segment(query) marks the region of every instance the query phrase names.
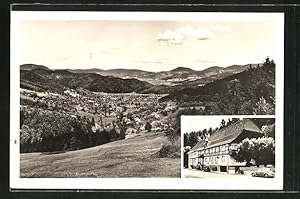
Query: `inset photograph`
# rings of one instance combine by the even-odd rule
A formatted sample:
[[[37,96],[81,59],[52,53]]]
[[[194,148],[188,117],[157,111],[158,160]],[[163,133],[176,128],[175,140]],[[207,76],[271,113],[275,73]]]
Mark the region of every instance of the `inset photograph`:
[[[256,13],[186,12],[68,12],[26,12],[12,11],[11,39],[10,130],[10,181],[13,188],[32,189],[36,188],[45,189],[133,189],[186,190],[215,189],[215,185],[206,181],[182,178],[238,177],[245,178],[276,177],[277,184],[263,189],[281,188],[281,175],[274,171],[275,163],[274,118],[281,134],[276,135],[277,150],[283,146],[281,137],[282,131],[283,73],[284,15],[279,13],[260,14]],[[239,186],[226,187],[227,180],[218,189],[246,188]],[[283,171],[281,162],[276,162],[276,170]],[[254,184],[246,190],[261,188],[259,184]],[[275,160],[283,160],[278,152]]]
[[[244,178],[251,178],[255,177],[262,178],[273,178],[276,176],[275,167],[275,118],[247,118],[220,116],[183,116],[181,121],[184,140],[183,155],[183,172],[182,174],[184,178],[235,178],[239,179]]]

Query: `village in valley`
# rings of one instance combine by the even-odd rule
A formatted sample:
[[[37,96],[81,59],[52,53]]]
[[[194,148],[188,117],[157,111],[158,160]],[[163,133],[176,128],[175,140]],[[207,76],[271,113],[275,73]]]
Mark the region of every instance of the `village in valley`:
[[[56,111],[75,117],[79,116],[87,118],[94,121],[95,130],[100,127],[109,129],[116,125],[117,120],[122,114],[122,121],[133,131],[126,133],[126,137],[132,132],[137,133],[141,132],[142,133],[146,131],[145,127],[148,122],[151,126],[151,131],[158,132],[166,131],[171,127],[169,121],[162,119],[175,112],[177,108],[176,103],[169,102],[167,103],[159,103],[159,99],[165,95],[129,93],[121,94],[113,93],[97,93],[85,90],[77,91],[70,89],[65,90],[62,94],[47,92],[37,92],[25,89],[21,89],[21,98],[24,103],[25,104],[20,107],[30,112],[37,108],[38,108],[48,111]],[[38,106],[37,107],[25,105],[29,101]]]
[[[101,92],[97,93],[86,90],[80,90],[66,89],[63,93],[43,92],[38,92],[21,88],[21,112],[29,115],[33,112],[38,110],[48,112],[57,112],[63,115],[73,118],[82,118],[85,120],[92,122],[92,131],[95,133],[97,129],[110,130],[115,129],[118,134],[118,140],[122,133],[124,134],[122,139],[125,139],[151,132],[155,132],[158,134],[162,134],[175,128],[169,117],[178,109],[176,103],[172,102],[159,102],[159,99],[165,95],[153,94],[123,93],[105,93]],[[125,132],[120,132],[123,126],[124,131]]]

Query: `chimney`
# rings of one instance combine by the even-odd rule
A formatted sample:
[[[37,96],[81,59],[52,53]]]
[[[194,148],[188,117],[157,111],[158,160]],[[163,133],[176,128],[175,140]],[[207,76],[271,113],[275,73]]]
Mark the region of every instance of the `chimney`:
[[[208,140],[209,141],[207,137],[206,136],[205,141],[204,147],[206,148],[208,144]]]

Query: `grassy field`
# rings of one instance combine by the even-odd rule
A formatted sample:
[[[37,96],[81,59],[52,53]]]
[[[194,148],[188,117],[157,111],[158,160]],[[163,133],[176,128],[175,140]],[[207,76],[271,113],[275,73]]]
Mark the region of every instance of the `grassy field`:
[[[157,151],[159,151],[162,145],[168,142],[166,138],[162,134],[151,133],[124,140],[117,141],[102,145],[86,149],[56,154],[28,153],[21,154],[20,169],[21,177],[43,177],[47,178],[60,177],[97,177],[101,178],[134,177],[180,177],[180,158],[159,158],[155,155]]]

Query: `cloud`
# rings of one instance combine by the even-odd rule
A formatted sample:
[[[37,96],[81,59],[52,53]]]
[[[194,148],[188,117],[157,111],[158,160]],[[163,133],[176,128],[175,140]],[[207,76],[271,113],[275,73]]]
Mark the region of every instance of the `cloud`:
[[[211,29],[207,28],[197,28],[190,26],[186,26],[173,30],[168,30],[162,33],[160,32],[156,38],[156,39],[160,45],[178,45],[182,44],[184,40],[189,38],[199,40],[207,40],[211,39],[215,37],[215,34]]]
[[[172,31],[168,30],[168,31],[161,33],[160,32],[156,38],[157,41],[162,45],[178,45],[182,44],[184,38],[183,35],[178,32],[174,31]]]

